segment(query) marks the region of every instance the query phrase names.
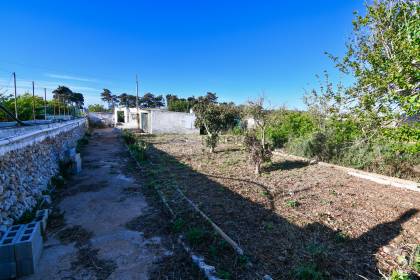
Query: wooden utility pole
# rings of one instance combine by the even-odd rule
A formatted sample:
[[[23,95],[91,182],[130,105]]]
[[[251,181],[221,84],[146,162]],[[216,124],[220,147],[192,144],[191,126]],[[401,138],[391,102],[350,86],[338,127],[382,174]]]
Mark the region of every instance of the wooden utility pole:
[[[44,119],[47,120],[47,107],[46,92],[46,88],[44,88]]]
[[[34,81],[32,81],[32,91],[33,95],[32,98],[33,96],[32,100],[33,106],[32,105],[33,109],[32,107],[33,111],[33,120],[37,119],[36,118],[35,113],[35,101],[34,86]]]
[[[138,77],[136,73],[136,108],[137,114],[136,112],[137,122],[137,127],[139,131],[140,129],[140,122],[139,105],[139,100],[138,87],[139,89],[138,84]]]
[[[14,99],[15,103],[14,101],[15,105],[14,103],[15,111],[15,116],[17,120],[18,118],[17,102],[17,96],[16,81],[16,76],[15,72],[13,72],[14,82]]]

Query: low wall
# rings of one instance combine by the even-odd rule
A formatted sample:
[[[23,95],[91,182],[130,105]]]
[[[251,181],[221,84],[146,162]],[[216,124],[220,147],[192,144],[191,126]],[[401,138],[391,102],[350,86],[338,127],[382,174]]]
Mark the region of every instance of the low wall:
[[[50,180],[58,171],[60,159],[63,159],[65,151],[76,146],[77,140],[81,138],[85,132],[86,126],[86,119],[78,119],[48,126],[33,127],[25,133],[17,133],[4,137],[0,139],[0,225],[4,224],[8,225],[21,216],[25,211],[33,208],[36,204],[42,193],[47,187]]]

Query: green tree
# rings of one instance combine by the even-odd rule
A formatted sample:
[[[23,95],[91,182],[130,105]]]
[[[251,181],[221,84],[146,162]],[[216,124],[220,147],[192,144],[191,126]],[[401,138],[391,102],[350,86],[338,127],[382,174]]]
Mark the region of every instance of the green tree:
[[[166,104],[164,104],[164,100],[162,95],[155,96],[154,94],[150,93],[145,93],[144,96],[139,99],[139,105],[144,108],[157,108],[162,107]]]
[[[106,112],[109,110],[106,110],[104,106],[100,104],[92,104],[88,106],[88,111],[91,112]]]
[[[118,103],[118,98],[117,96],[112,94],[112,92],[108,89],[104,88],[101,94],[101,99],[108,104],[108,107],[112,110],[114,109],[116,104]]]
[[[329,55],[337,63],[337,67],[344,73],[352,75],[356,81],[345,96],[347,103],[351,105],[352,113],[368,121],[375,123],[369,126],[383,126],[400,119],[405,115],[411,116],[420,113],[420,63],[419,59],[420,49],[420,6],[417,1],[405,0],[376,0],[370,5],[366,5],[367,13],[363,16],[356,13],[353,23],[353,37],[347,44],[347,52],[342,59]]]
[[[195,125],[198,128],[204,128],[206,132],[206,144],[209,149],[211,153],[213,153],[218,142],[220,132],[226,128],[232,119],[232,114],[234,114],[234,110],[231,106],[224,104],[217,104],[216,101],[217,99],[216,94],[212,94],[211,96],[207,95],[203,97],[199,97],[196,103],[193,108],[193,110],[196,116]]]

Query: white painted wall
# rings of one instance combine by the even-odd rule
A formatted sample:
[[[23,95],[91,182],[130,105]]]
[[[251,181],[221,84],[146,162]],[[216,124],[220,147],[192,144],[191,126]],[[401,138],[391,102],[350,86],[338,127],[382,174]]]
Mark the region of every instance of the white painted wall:
[[[199,130],[194,127],[195,117],[194,113],[173,112],[160,109],[139,109],[140,119],[140,128],[149,133],[158,134],[168,133],[191,134],[199,134]],[[117,127],[125,129],[135,129],[139,127],[136,118],[137,112],[136,108],[127,108],[121,107],[115,109],[114,118],[116,126]],[[125,119],[124,122],[118,123],[118,111],[123,111]],[[147,116],[147,130],[142,125],[142,118]]]
[[[194,114],[177,112],[165,111],[151,111],[151,128],[150,132],[154,134],[172,133],[187,134],[199,134],[199,130],[193,126],[196,118]]]

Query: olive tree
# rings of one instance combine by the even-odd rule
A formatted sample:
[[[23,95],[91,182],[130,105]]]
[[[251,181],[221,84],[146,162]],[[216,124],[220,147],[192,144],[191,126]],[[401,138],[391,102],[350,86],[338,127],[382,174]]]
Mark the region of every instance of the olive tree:
[[[246,135],[244,140],[244,144],[249,155],[249,159],[251,163],[255,166],[255,174],[261,174],[261,165],[265,162],[270,161],[271,157],[271,152],[266,142],[266,131],[269,124],[269,111],[264,108],[264,98],[260,97],[254,101],[249,101],[247,105],[244,110],[244,116],[253,119],[255,126],[252,130],[248,131]],[[258,134],[261,137],[258,140]]]
[[[205,97],[199,97],[194,106],[193,110],[196,116],[195,125],[198,128],[204,128],[206,132],[206,145],[209,149],[211,153],[213,153],[218,143],[219,137],[220,132],[227,129],[238,114],[238,110],[234,105],[230,104],[218,104],[216,95],[212,93],[208,93]]]

